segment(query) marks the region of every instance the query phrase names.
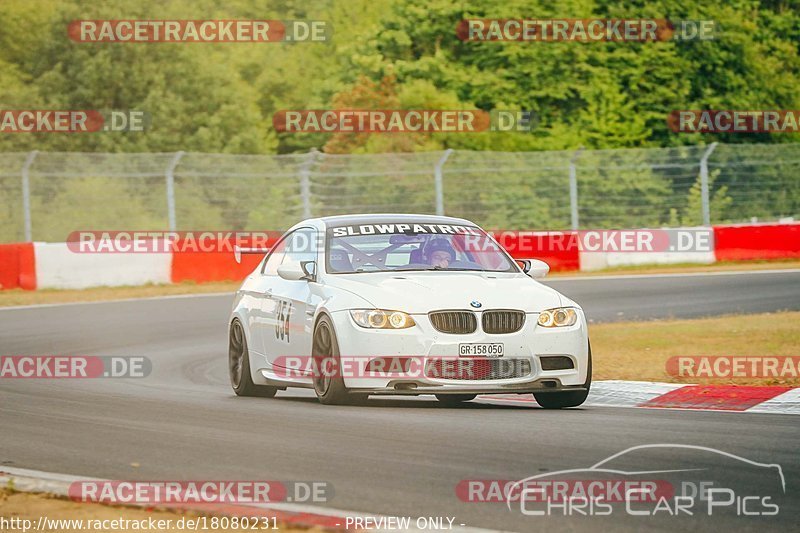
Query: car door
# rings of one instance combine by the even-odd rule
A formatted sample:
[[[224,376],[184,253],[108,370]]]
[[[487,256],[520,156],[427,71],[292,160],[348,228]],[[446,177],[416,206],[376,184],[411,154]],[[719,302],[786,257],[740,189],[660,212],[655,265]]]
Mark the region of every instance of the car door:
[[[271,332],[266,330],[264,334],[266,358],[272,364],[281,365],[281,358],[288,356],[309,356],[311,352],[311,339],[313,324],[313,317],[319,297],[312,294],[309,280],[286,280],[277,275],[276,267],[274,287],[268,320],[271,324]],[[318,231],[309,227],[296,230],[286,237],[282,262],[279,266],[289,266],[300,269],[303,262],[310,261],[318,262]]]
[[[265,260],[249,295],[253,300],[250,328],[252,349],[256,351],[268,361],[266,357],[267,347],[271,340],[269,336],[274,335],[274,327],[277,305],[274,296],[276,290],[281,290],[278,286],[279,277],[276,272],[285,257],[286,239],[284,238],[273,247]]]

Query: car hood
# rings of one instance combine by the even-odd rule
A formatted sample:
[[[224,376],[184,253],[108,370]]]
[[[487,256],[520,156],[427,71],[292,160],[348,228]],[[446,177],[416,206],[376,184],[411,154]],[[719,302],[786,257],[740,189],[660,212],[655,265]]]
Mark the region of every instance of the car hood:
[[[397,272],[393,273],[366,273],[330,275],[326,281],[332,285],[361,296],[377,308],[403,311],[414,314],[422,314],[439,309],[471,309],[471,301],[481,302],[481,310],[492,309],[519,309],[528,312],[538,312],[561,305],[560,293],[521,274],[466,272]]]

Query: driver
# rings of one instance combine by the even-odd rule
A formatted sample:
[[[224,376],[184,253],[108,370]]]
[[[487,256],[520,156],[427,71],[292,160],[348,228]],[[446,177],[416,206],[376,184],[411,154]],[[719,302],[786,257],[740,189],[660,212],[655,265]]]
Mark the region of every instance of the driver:
[[[446,239],[434,239],[426,250],[426,254],[428,262],[431,266],[443,268],[447,268],[451,262],[455,259],[455,252],[453,248]]]

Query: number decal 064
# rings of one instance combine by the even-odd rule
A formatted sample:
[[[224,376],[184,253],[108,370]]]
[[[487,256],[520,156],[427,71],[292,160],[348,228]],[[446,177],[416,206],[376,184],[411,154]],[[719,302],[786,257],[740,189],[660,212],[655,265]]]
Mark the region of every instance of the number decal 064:
[[[278,302],[277,313],[277,318],[275,326],[275,330],[276,338],[282,341],[289,342],[290,326],[290,318],[293,308],[293,302],[281,300]]]

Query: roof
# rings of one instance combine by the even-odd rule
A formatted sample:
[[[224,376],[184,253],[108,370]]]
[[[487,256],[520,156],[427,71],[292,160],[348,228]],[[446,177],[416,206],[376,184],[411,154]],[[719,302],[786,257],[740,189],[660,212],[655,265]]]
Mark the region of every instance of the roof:
[[[452,217],[420,214],[405,214],[378,213],[374,214],[361,214],[339,215],[319,218],[327,227],[357,224],[411,222],[433,224],[448,224],[477,225],[466,219]]]

